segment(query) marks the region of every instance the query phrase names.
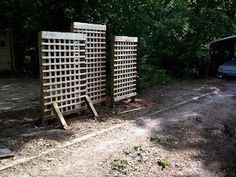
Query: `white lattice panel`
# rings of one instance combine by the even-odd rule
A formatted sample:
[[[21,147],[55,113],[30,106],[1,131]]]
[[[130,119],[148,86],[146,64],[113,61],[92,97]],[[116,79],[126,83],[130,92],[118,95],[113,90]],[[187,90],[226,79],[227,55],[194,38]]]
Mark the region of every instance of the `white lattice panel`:
[[[72,112],[85,106],[85,103],[83,99],[86,93],[86,86],[87,76],[85,54],[85,47],[86,35],[73,33],[46,32],[39,32],[39,45],[40,61],[41,79],[42,101],[42,107],[44,120],[46,120],[52,116],[53,116],[52,105],[53,101],[57,103],[61,112],[65,114]]]
[[[106,74],[106,50],[106,25],[101,25],[84,23],[74,22],[71,27],[73,32],[79,33],[88,35],[87,36],[86,47],[86,51],[87,73],[88,71],[87,79],[88,77],[87,84],[87,94],[90,98],[94,104],[99,103],[105,101],[106,91],[106,87],[105,83],[106,79],[105,72]]]
[[[114,102],[122,100],[128,98],[136,96],[136,81],[137,73],[136,68],[137,64],[136,60],[137,50],[137,45],[138,39],[137,37],[115,36],[113,37],[112,46],[112,60],[111,64],[112,74],[112,94],[113,100]]]

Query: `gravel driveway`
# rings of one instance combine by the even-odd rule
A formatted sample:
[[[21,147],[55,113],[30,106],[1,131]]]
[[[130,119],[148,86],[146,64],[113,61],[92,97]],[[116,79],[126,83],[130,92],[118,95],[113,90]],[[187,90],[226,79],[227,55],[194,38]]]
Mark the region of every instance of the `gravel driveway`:
[[[236,176],[236,114],[235,110],[236,104],[236,82],[216,79],[207,79],[209,80],[181,81],[168,85],[152,87],[144,91],[139,97],[135,103],[122,103],[118,105],[118,109],[122,110],[137,107],[146,106],[144,110],[122,115],[115,115],[109,107],[97,107],[100,116],[98,121],[93,120],[90,113],[83,116],[74,115],[67,118],[71,129],[66,131],[52,128],[54,127],[37,127],[35,121],[38,114],[33,110],[29,111],[27,115],[22,112],[14,116],[7,114],[4,117],[4,126],[0,126],[3,130],[0,134],[0,145],[8,147],[17,155],[12,159],[0,160],[0,168],[7,165],[23,159],[29,158],[33,156],[38,156],[28,161],[0,171],[0,176],[120,176],[222,176]],[[122,125],[115,129],[91,137],[85,140],[74,143],[57,149],[57,147],[94,132],[118,125]],[[190,102],[173,108],[160,113],[153,114],[154,112],[196,97],[207,93],[211,93],[199,99],[194,99]],[[54,148],[55,150],[43,155],[38,155]],[[9,120],[15,120],[14,124]],[[22,121],[22,116],[26,122]]]

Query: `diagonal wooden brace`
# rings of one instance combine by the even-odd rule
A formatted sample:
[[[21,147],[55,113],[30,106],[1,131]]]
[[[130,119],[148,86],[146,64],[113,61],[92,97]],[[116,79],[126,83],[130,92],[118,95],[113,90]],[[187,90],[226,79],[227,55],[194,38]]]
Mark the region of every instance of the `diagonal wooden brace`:
[[[98,117],[98,114],[91,100],[88,95],[85,95],[85,100],[87,104],[92,112],[94,116],[94,117]]]
[[[54,102],[53,104],[52,102],[52,105],[53,111],[57,118],[59,122],[63,129],[66,129],[64,130],[68,129],[68,126],[62,114],[59,109],[58,104]]]

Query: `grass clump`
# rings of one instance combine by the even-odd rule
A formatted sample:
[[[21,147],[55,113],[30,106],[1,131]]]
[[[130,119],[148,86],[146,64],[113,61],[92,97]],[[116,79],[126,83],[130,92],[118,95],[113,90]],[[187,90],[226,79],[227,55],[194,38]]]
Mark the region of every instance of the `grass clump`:
[[[143,145],[135,146],[134,149],[137,153],[137,155],[142,156],[144,155],[142,154],[145,154],[149,152],[148,148],[144,145],[142,144]]]
[[[115,170],[121,171],[127,168],[128,168],[129,164],[128,160],[124,158],[120,157],[115,159],[114,159],[111,166],[112,166],[112,169]]]
[[[165,136],[155,135],[150,137],[150,141],[154,142],[155,143],[166,144],[171,143],[175,141],[175,138],[172,136]]]
[[[157,164],[162,167],[162,170],[168,166],[169,165],[167,160],[165,159],[161,159],[159,160],[158,160]]]

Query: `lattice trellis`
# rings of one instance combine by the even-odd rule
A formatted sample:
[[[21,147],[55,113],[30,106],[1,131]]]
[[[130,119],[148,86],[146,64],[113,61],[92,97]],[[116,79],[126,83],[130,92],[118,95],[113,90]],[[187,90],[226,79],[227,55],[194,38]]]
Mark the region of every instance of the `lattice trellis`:
[[[114,35],[112,42],[112,59],[111,66],[112,72],[111,70],[112,76],[112,98],[114,102],[129,98],[136,96],[136,79],[137,75],[136,66],[137,45],[138,39],[137,37],[115,36]]]
[[[41,79],[42,102],[43,116],[45,121],[53,115],[52,104],[53,102],[57,103],[60,110],[63,114],[67,114],[84,107],[85,103],[83,99],[86,93],[87,72],[86,68],[85,51],[85,47],[86,35],[73,33],[46,32],[39,32],[39,44]]]
[[[74,22],[71,27],[71,31],[74,32],[84,34],[88,35],[87,36],[86,46],[86,50],[87,72],[88,72],[87,79],[88,77],[87,84],[87,89],[86,93],[90,98],[94,104],[98,103],[103,102],[105,101],[106,91],[106,84],[105,86],[106,78],[105,74],[106,72],[106,61],[105,63],[106,57],[106,36],[106,25],[101,25],[84,23]]]

